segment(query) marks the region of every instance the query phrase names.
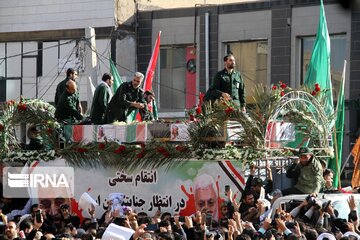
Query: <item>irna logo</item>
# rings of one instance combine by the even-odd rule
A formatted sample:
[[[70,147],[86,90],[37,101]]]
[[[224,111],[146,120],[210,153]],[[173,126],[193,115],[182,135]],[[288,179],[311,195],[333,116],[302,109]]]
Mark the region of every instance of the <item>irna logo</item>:
[[[71,167],[50,167],[32,166],[30,167],[27,166],[23,167],[3,167],[3,193],[5,197],[12,198],[45,198],[72,197],[74,193],[74,169]]]
[[[61,187],[65,187],[69,188],[71,186],[70,185],[65,175],[66,174],[50,174],[46,173],[36,174],[15,174],[8,172],[8,186],[12,188],[22,188],[26,187],[37,188],[41,187],[45,188],[54,187],[58,188]]]

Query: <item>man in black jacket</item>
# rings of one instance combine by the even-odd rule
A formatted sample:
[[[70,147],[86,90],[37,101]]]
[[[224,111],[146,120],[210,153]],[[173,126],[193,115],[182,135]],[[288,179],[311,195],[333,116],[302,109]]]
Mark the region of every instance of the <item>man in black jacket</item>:
[[[112,123],[115,121],[122,121],[126,122],[127,118],[132,112],[145,107],[146,102],[144,98],[144,91],[140,87],[142,81],[144,76],[141,72],[136,72],[134,77],[132,81],[123,83],[117,90],[110,102],[107,109],[107,123]]]

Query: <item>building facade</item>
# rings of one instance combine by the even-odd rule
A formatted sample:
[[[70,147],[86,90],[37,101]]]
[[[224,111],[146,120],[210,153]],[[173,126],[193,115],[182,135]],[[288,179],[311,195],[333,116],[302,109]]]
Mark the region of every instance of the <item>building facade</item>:
[[[232,52],[236,56],[237,69],[241,71],[245,80],[247,96],[247,102],[251,104],[254,87],[260,84],[268,86],[282,81],[291,87],[297,87],[302,84],[310,58],[319,20],[319,1],[311,0],[302,1],[294,0],[281,0],[277,1],[261,1],[220,5],[198,5],[190,8],[143,11],[139,13],[137,36],[137,59],[138,69],[145,72],[151,55],[156,36],[161,30],[161,49],[154,87],[156,93],[160,116],[184,117],[186,109],[196,104],[200,92],[205,93],[216,72],[223,68],[223,58],[226,53]],[[347,59],[345,92],[346,98],[346,119],[345,130],[344,161],[348,155],[353,142],[359,134],[360,120],[359,112],[360,76],[359,65],[360,61],[360,12],[354,9],[344,9],[335,0],[325,0],[324,5],[331,42],[331,73],[335,100],[339,89],[344,62]]]
[[[87,55],[96,55],[97,61],[94,67],[96,74],[92,80],[95,87],[104,72],[109,72],[109,58],[123,60],[118,66],[124,80],[131,76],[135,70],[135,29],[134,25],[135,5],[134,1],[94,0],[81,0],[73,1],[67,0],[55,1],[51,0],[23,1],[1,1],[0,6],[0,101],[5,101],[11,99],[18,99],[20,95],[26,98],[40,98],[53,103],[56,85],[65,78],[65,73],[68,67],[73,67],[79,70],[80,98],[86,108],[90,72],[88,66],[91,59]],[[86,32],[89,27],[95,28],[96,44],[90,47],[91,37],[86,37]]]

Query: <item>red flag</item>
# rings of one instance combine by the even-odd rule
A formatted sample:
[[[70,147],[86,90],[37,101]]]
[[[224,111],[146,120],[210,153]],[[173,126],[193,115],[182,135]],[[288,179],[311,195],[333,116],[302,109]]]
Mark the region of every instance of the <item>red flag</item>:
[[[204,94],[200,92],[199,95],[199,104],[197,104],[201,106],[203,104],[203,100],[205,95]]]
[[[161,31],[159,31],[152,54],[146,73],[145,77],[144,86],[143,84],[144,91],[151,91],[152,89],[152,84],[155,70],[159,53],[160,49],[160,43]],[[154,103],[150,103],[151,107],[149,110],[154,113],[154,117],[156,121],[157,119],[157,107],[155,103],[155,101],[152,102]],[[141,117],[139,112],[136,116],[136,121],[141,121]]]
[[[159,31],[158,36],[156,40],[153,52],[147,69],[144,84],[144,91],[148,91],[152,90],[152,83],[156,66],[159,53],[160,49],[160,41],[161,31]]]
[[[199,102],[196,109],[196,113],[197,115],[201,114],[202,110],[201,107],[203,103],[204,96],[205,95],[200,92],[199,95]]]

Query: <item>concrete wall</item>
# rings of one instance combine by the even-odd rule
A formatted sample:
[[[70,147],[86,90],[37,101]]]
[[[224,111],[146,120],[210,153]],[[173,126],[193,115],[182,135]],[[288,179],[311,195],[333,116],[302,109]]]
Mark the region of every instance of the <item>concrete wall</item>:
[[[258,0],[187,0],[175,1],[153,0],[137,0],[139,6],[139,10],[144,10],[165,9],[172,9],[176,8],[193,7],[196,5],[216,5],[234,3],[240,3],[249,2],[260,1]]]
[[[118,71],[122,79],[122,81],[128,81],[132,80],[133,76],[136,71],[136,40],[134,36],[130,35],[120,40],[116,40],[116,62]]]
[[[157,39],[156,38],[158,31],[162,31],[161,41],[161,45],[169,45],[188,44],[192,44],[194,41],[194,17],[184,17],[182,18],[158,19],[154,19],[153,24],[153,39]]]
[[[11,1],[0,1],[0,32],[14,32],[37,31],[47,30],[84,28],[89,26],[96,27],[111,26],[115,25],[115,15],[114,0],[37,0],[31,1],[13,0]]]

